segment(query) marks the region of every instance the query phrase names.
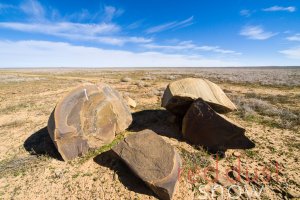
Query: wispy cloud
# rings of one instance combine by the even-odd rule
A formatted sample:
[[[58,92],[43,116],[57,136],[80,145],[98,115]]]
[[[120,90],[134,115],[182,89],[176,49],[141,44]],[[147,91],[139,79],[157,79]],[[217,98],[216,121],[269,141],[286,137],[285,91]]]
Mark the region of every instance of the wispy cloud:
[[[287,37],[286,39],[290,41],[300,41],[300,33],[297,33],[297,34]]]
[[[99,13],[91,14],[87,9],[83,9],[79,12],[65,16],[61,16],[59,12],[55,9],[48,10],[36,0],[27,0],[18,6],[19,10],[26,14],[29,22],[0,22],[0,28],[2,28],[31,33],[36,33],[64,38],[64,39],[84,41],[92,41],[94,42],[120,46],[126,43],[147,43],[152,41],[152,39],[148,38],[132,36],[117,36],[121,35],[122,27],[110,21],[114,18],[121,15],[124,11],[111,6],[105,6],[103,11],[101,14],[102,21],[93,23],[82,23],[81,21],[89,19],[93,20],[94,18],[98,17]],[[78,21],[76,23],[71,21]]]
[[[61,33],[70,33],[86,35],[94,35],[110,33],[114,33],[118,32],[120,29],[119,25],[102,23],[100,24],[87,24],[81,23],[63,22],[59,22],[37,23],[29,23],[7,22],[0,22],[0,27],[5,28],[21,31],[25,32],[42,33],[50,35],[58,35]]]
[[[146,33],[150,34],[151,33],[156,33],[168,30],[172,30],[182,28],[189,26],[193,24],[193,16],[190,17],[184,20],[178,22],[178,21],[169,22],[167,23],[152,27],[148,28],[146,31]]]
[[[104,6],[104,8],[99,10],[98,12],[94,12],[94,13],[91,12],[87,9],[81,9],[81,11],[73,13],[70,14],[60,18],[62,18],[65,20],[69,20],[78,22],[87,21],[97,21],[95,20],[101,21],[107,23],[112,23],[113,19],[118,17],[122,15],[124,12],[124,10],[113,6]]]
[[[277,6],[274,6],[267,8],[261,10],[268,12],[281,11],[295,12],[296,11],[296,7],[292,6],[287,7]]]
[[[26,0],[20,5],[20,9],[34,20],[41,21],[45,20],[45,16],[46,12],[44,8],[38,1],[34,0]]]
[[[86,20],[92,19],[96,17],[99,14],[97,13],[93,14],[91,13],[86,9],[80,9],[82,10],[74,13],[72,13],[63,17],[65,21],[66,20],[69,20],[79,22]],[[53,16],[54,14],[54,17],[51,17],[55,20],[60,20],[62,18],[60,14],[57,10],[54,10],[52,13]]]
[[[61,42],[37,41],[0,41],[0,61],[1,59],[0,67],[78,67],[154,67],[152,66],[161,67],[188,67],[211,66],[236,66],[240,64],[216,59],[209,59],[199,56],[192,56],[176,54],[167,54],[156,52],[148,52],[136,53],[128,51],[114,50],[107,50],[99,48],[82,46],[77,46]]]
[[[123,9],[117,9],[116,7],[110,6],[105,6],[104,11],[104,21],[107,22],[111,22],[113,18],[118,17],[122,15],[124,11]]]
[[[128,27],[125,28],[130,29],[136,29],[140,27],[140,25],[141,27],[144,20],[142,19],[143,20],[139,20],[132,23],[126,26]]]
[[[101,43],[116,45],[122,45],[127,42],[136,43],[145,43],[153,41],[151,38],[135,37],[118,37],[112,33],[118,33],[121,29],[118,25],[112,24],[100,23],[102,24],[86,24],[80,23],[62,22],[52,23],[54,22],[44,23],[27,23],[5,22],[1,22],[0,25],[1,28],[6,28],[20,31],[25,32],[34,33],[38,33],[55,36],[61,37],[73,40],[89,41],[93,41]]]
[[[170,51],[174,51],[191,50],[208,51],[218,53],[227,54],[231,54],[240,55],[241,53],[231,50],[223,49],[218,46],[199,46],[195,44],[191,41],[182,41],[184,42],[180,42],[176,45],[162,45],[152,44],[148,44],[142,45],[145,47],[149,49],[158,49]]]
[[[240,14],[241,16],[250,17],[252,12],[251,11],[247,9],[244,9],[240,11]]]
[[[265,40],[270,38],[278,34],[279,33],[268,32],[264,30],[261,26],[244,26],[240,32],[240,35],[245,36],[249,39],[258,40]]]
[[[294,47],[296,48],[292,48],[280,51],[279,52],[283,54],[287,57],[293,59],[300,59],[300,47]]]

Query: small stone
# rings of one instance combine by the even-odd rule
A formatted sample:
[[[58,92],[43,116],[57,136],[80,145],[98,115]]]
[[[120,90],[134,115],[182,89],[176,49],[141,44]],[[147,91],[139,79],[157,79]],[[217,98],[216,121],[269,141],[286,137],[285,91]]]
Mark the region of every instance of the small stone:
[[[234,151],[233,154],[235,157],[241,157],[241,153],[237,151]]]
[[[167,78],[165,79],[172,80],[173,80],[177,78],[173,75],[169,75],[165,77]]]
[[[124,98],[127,103],[129,107],[134,108],[137,106],[136,102],[131,98],[129,96],[125,96]]]
[[[62,178],[63,176],[63,171],[58,169],[57,168],[54,172],[55,178]]]
[[[121,82],[131,82],[133,80],[131,78],[127,77],[123,77],[121,80]]]
[[[142,77],[141,80],[153,80],[154,78],[150,76],[144,76],[146,77]]]
[[[164,91],[157,90],[153,90],[153,94],[157,96],[162,96],[163,92]]]
[[[142,87],[146,86],[144,85],[146,84],[142,81],[138,81],[138,82],[134,84],[141,88]]]
[[[146,83],[145,82],[144,87],[150,87],[152,85],[150,83]]]

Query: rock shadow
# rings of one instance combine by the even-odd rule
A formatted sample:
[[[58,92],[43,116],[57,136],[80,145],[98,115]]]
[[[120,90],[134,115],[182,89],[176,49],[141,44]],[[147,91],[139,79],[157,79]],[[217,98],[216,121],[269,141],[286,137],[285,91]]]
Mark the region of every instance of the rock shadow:
[[[141,179],[134,174],[124,162],[122,162],[120,158],[111,150],[109,150],[98,155],[93,159],[96,163],[100,165],[108,168],[116,173],[120,182],[124,185],[127,189],[136,193],[144,194],[150,196],[154,196],[156,197],[155,193],[149,188],[147,186]]]
[[[59,160],[63,161],[62,157],[61,156],[57,150],[48,132],[47,127],[45,127],[34,133],[29,137],[26,140],[23,145],[26,150],[27,151],[32,155],[38,155],[36,156],[46,155],[56,159]]]
[[[178,140],[183,140],[182,135],[180,129],[180,125],[181,123],[179,121],[173,114],[166,110],[142,110],[144,111],[139,111],[132,114],[133,118],[133,122],[132,123],[127,130],[137,132],[137,131],[141,131],[147,129],[149,129],[155,132],[160,135],[165,136],[170,138],[174,138]]]

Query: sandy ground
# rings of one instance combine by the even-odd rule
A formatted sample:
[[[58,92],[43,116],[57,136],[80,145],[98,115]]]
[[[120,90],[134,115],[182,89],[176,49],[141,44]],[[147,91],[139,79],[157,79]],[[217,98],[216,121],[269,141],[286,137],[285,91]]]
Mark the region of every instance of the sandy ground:
[[[143,129],[150,129],[156,132],[177,149],[183,160],[183,168],[178,189],[173,199],[211,199],[213,195],[220,199],[230,199],[230,197],[266,199],[288,199],[300,197],[300,172],[299,168],[300,126],[300,69],[234,69],[206,68],[176,69],[141,69],[137,70],[129,69],[116,70],[102,69],[97,70],[93,69],[81,70],[72,69],[30,70],[0,70],[0,199],[153,199],[157,198],[122,162],[112,157],[106,152],[123,137]],[[129,129],[116,138],[113,144],[101,148],[71,162],[62,161],[47,133],[46,127],[48,118],[55,105],[63,94],[80,84],[85,82],[105,82],[135,100],[138,106],[132,111],[134,122]],[[229,117],[246,128],[246,134],[257,146],[250,150],[227,150],[224,158],[218,159],[198,147],[191,146],[182,139],[178,125],[171,122],[171,115],[160,106],[161,96],[167,84],[173,80],[186,77],[203,77],[218,83],[228,95],[240,107],[239,111],[228,114]],[[217,182],[212,181],[216,178],[215,168],[217,162],[219,171]],[[119,81],[125,77],[129,77],[132,81],[124,82]],[[237,168],[241,168],[241,179],[238,175]]]

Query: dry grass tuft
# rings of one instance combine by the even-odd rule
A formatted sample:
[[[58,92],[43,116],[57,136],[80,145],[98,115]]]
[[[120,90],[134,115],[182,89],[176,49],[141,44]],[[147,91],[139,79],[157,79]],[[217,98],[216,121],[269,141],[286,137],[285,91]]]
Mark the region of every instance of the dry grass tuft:
[[[278,127],[276,128],[297,129],[300,125],[300,113],[291,110],[287,108],[277,106],[272,104],[267,101],[260,99],[254,98],[252,97],[248,99],[244,97],[235,95],[235,96],[231,98],[238,107],[239,111],[239,116],[246,120],[254,121],[271,126]]]

